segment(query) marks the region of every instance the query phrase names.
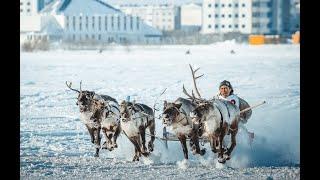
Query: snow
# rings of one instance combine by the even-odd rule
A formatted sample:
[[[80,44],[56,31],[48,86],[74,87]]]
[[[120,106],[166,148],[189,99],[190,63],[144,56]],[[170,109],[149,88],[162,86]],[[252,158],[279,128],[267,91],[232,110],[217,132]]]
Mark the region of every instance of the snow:
[[[229,42],[215,44],[190,46],[185,45],[116,47],[110,48],[100,53],[96,51],[70,51],[58,50],[43,52],[28,53],[20,52],[20,147],[20,173],[21,179],[97,179],[132,179],[136,178],[149,179],[156,177],[160,179],[181,179],[187,177],[191,179],[231,178],[236,179],[300,179],[300,45],[273,45],[251,46]],[[192,86],[192,79],[188,63],[196,67],[200,67],[199,74],[205,74],[198,82],[198,87],[203,98],[210,98],[217,93],[219,83],[223,80],[229,80],[235,89],[235,93],[252,105],[266,100],[266,104],[253,109],[253,113],[246,126],[249,131],[255,132],[255,138],[251,146],[246,134],[240,130],[237,137],[237,145],[231,156],[231,160],[224,165],[217,163],[208,144],[204,146],[207,150],[206,154],[202,157],[192,155],[189,147],[189,160],[185,162],[180,142],[168,142],[169,150],[165,149],[163,142],[156,139],[154,151],[149,158],[142,157],[139,162],[131,162],[134,154],[133,146],[123,133],[117,140],[118,148],[113,151],[101,150],[99,158],[93,157],[95,150],[84,124],[80,120],[80,113],[76,104],[77,93],[66,88],[65,81],[73,81],[73,88],[78,89],[82,79],[82,90],[90,90],[116,98],[120,102],[130,96],[131,101],[142,103],[152,107],[160,93],[166,88],[166,92],[159,98],[157,108],[156,117],[160,116],[164,99],[171,103],[180,96],[185,97],[182,91],[183,84],[190,93]],[[162,136],[162,121],[156,118],[156,136]],[[189,48],[192,53],[188,55],[184,54]],[[231,49],[235,50],[235,54],[230,53]],[[147,141],[151,138],[147,136]]]

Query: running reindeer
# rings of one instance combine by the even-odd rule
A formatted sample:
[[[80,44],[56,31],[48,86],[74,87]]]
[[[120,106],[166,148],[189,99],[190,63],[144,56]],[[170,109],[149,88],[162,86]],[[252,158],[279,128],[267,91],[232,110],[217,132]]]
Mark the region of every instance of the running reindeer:
[[[172,103],[168,103],[167,101],[164,101],[164,104],[162,116],[162,122],[166,128],[171,126],[173,131],[174,131],[180,142],[181,143],[185,159],[188,159],[188,151],[186,143],[186,139],[189,138],[191,139],[189,144],[192,149],[193,154],[197,154],[204,155],[205,153],[205,149],[200,150],[199,144],[198,133],[197,135],[198,129],[198,124],[193,123],[189,113],[195,109],[196,105],[196,104],[189,100],[184,98],[179,97],[179,98]]]
[[[154,148],[155,132],[155,124],[154,111],[149,106],[142,104],[123,101],[120,104],[120,121],[121,127],[124,133],[133,144],[135,148],[135,153],[133,161],[139,161],[139,158],[141,155],[148,156],[150,152],[152,152]],[[148,143],[148,147],[149,153],[145,145],[146,139],[145,134],[146,128],[149,128],[150,136],[151,134],[151,139]]]
[[[91,138],[91,142],[95,145],[96,148],[95,157],[99,157],[100,144],[101,140],[100,132],[101,128],[102,128],[106,138],[106,142],[104,144],[104,148],[110,149],[110,151],[117,147],[116,140],[120,132],[120,128],[118,120],[119,120],[119,112],[118,105],[117,101],[113,98],[109,96],[105,95],[99,95],[92,91],[82,91],[81,86],[81,81],[80,84],[80,90],[73,89],[71,86],[72,85],[71,81],[69,84],[66,82],[67,87],[72,90],[78,93],[76,105],[79,106],[80,114],[80,118],[87,128]]]
[[[194,71],[191,65],[189,65],[192,73],[193,81],[194,86],[198,97],[195,97],[194,92],[190,95],[183,86],[183,92],[197,104],[196,108],[192,111],[190,115],[194,123],[199,125],[198,133],[199,137],[205,139],[209,141],[212,152],[218,153],[218,162],[223,163],[230,159],[230,156],[233,150],[236,145],[236,136],[238,129],[238,125],[240,118],[240,112],[239,108],[232,103],[228,101],[218,99],[206,100],[202,98],[196,85],[196,79],[200,77],[195,77],[195,73],[199,68]],[[223,143],[224,136],[231,133],[231,144],[229,148],[225,149]]]

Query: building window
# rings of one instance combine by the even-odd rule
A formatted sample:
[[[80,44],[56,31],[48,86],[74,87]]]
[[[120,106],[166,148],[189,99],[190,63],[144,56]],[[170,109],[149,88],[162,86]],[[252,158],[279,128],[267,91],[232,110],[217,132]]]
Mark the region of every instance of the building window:
[[[243,23],[242,28],[245,28],[245,25]]]
[[[85,27],[86,25],[86,30],[88,30],[88,16],[86,16]]]
[[[30,5],[30,2],[27,2],[27,5]]]
[[[224,14],[221,15],[223,19],[225,16]]]
[[[226,25],[222,25],[222,28],[226,27],[224,26]]]
[[[272,6],[272,2],[269,2],[268,1],[267,6],[271,8]]]
[[[27,12],[30,12],[30,9],[27,9]]]
[[[23,12],[23,9],[20,9],[20,12]]]
[[[225,7],[225,5],[223,4],[220,6]]]
[[[133,30],[133,18],[134,17],[130,16],[130,29]]]
[[[218,4],[216,2],[215,5],[216,9],[218,6]]]
[[[228,17],[231,18],[231,14],[229,14]]]
[[[172,26],[168,25],[168,29],[171,29],[171,27]]]
[[[234,27],[237,28],[238,28],[238,24],[235,24]]]
[[[20,5],[23,5],[23,2],[20,2]]]
[[[272,18],[272,12],[268,12],[267,15],[268,18]]]
[[[245,7],[245,4],[243,2],[242,7]]]
[[[228,27],[231,28],[233,26],[229,25]]]
[[[82,28],[82,17],[80,15],[79,20],[79,29],[81,32]]]
[[[90,39],[89,38],[88,34],[85,35],[86,40]]]
[[[218,25],[215,25],[216,30],[218,27]]]
[[[77,29],[76,28],[76,24],[75,26],[76,23],[76,19],[75,16],[73,16],[73,20],[72,24],[73,26],[73,30]]]
[[[238,18],[238,14],[235,14],[235,17]]]
[[[245,16],[245,14],[242,14],[243,19]]]
[[[230,4],[229,2],[228,7],[232,7],[231,2]]]
[[[92,29],[94,29],[94,25],[96,24],[94,24],[95,20],[95,17],[93,15],[92,20]]]
[[[137,20],[135,21],[137,22],[136,26],[139,31],[139,17],[136,17]]]
[[[72,37],[73,41],[75,41],[75,35],[74,33]]]
[[[105,16],[105,29],[107,32],[108,28],[108,18],[109,17]]]
[[[259,7],[259,2],[253,2],[252,5],[254,7]]]
[[[66,29],[69,29],[69,16],[66,16]]]
[[[111,25],[112,31],[114,28],[114,18],[115,17],[111,16]]]
[[[101,16],[99,16],[98,19],[98,28],[100,32],[101,30]]]
[[[120,14],[117,18],[117,25],[119,31],[120,29]],[[125,20],[125,15],[124,17],[124,22]],[[125,29],[125,28],[124,27],[124,29]]]
[[[101,40],[101,34],[98,35],[98,40]]]
[[[215,14],[215,18],[218,18],[218,14]]]
[[[127,22],[126,24],[127,20],[125,15],[124,17],[124,29],[126,32],[126,28]]]
[[[211,6],[211,4],[208,4],[209,9]]]
[[[211,14],[209,14],[208,17],[211,18]]]
[[[95,36],[96,35],[92,34],[92,40],[95,40]]]
[[[209,30],[211,27],[211,25],[208,25]]]
[[[236,2],[235,7],[238,7],[238,3],[237,4]]]

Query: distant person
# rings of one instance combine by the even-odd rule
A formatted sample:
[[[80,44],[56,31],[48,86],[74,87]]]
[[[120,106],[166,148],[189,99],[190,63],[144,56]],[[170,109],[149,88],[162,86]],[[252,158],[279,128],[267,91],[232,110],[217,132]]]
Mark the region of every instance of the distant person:
[[[185,54],[191,54],[190,50],[187,50]]]
[[[235,51],[233,49],[229,52],[232,54],[235,54]]]
[[[225,80],[221,82],[219,86],[219,92],[216,97],[217,99],[221,99],[226,100],[236,105],[240,110],[240,111],[242,110],[240,107],[240,100],[245,101],[241,99],[236,95],[235,96],[234,91],[232,86],[230,82],[226,80]],[[246,127],[243,124],[247,122],[247,118],[245,121],[241,121],[240,119],[239,126],[239,127],[243,129],[244,131],[248,133],[250,141],[250,142],[252,141],[254,137],[254,133],[248,131]]]

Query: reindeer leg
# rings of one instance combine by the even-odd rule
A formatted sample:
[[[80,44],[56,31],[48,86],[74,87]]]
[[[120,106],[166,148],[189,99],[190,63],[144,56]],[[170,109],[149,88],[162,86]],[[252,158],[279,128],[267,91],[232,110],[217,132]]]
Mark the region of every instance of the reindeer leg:
[[[193,154],[200,154],[201,156],[205,154],[205,149],[200,150],[199,141],[198,135],[196,131],[194,133],[193,131],[191,137],[190,141],[190,145],[191,147],[193,151]],[[193,145],[191,146],[191,142]]]
[[[100,131],[101,128],[99,127],[100,128],[95,128],[94,131],[94,143],[96,146],[96,152],[94,156],[97,157],[99,157],[100,143],[101,140]]]
[[[93,136],[94,132],[93,134],[93,128],[91,128],[86,124],[87,129],[89,133],[91,140],[92,143],[94,143],[94,134]]]
[[[145,139],[145,128],[141,126],[139,128],[140,135],[142,142],[141,147],[142,147],[141,151],[143,152],[141,153],[145,153],[147,149],[145,145],[146,140]]]
[[[118,126],[114,135],[113,140],[114,148],[117,148],[118,147],[117,143],[117,139],[120,133],[120,126]]]
[[[223,139],[226,133],[225,132],[225,125],[222,130],[221,128],[221,130],[219,138],[219,147],[220,149],[218,155],[218,162],[223,163],[227,162],[226,161],[226,160],[223,155],[224,155],[225,149],[223,147]]]
[[[237,126],[233,124],[232,124],[230,128],[232,128],[228,131],[231,131],[231,144],[229,148],[228,148],[226,153],[227,157],[226,157],[228,161],[230,158],[230,156],[233,150],[236,145],[236,135],[238,131]]]
[[[178,138],[182,146],[185,159],[188,159],[188,152],[186,143],[186,139],[185,135],[179,135]]]
[[[148,148],[149,152],[152,152],[154,149],[155,133],[155,121],[153,120],[149,126],[149,131],[151,135],[151,139],[148,143]]]
[[[213,153],[217,153],[218,152],[216,148],[217,144],[216,142],[217,142],[215,137],[214,136],[210,136],[209,139],[210,139],[210,143],[211,149]]]

